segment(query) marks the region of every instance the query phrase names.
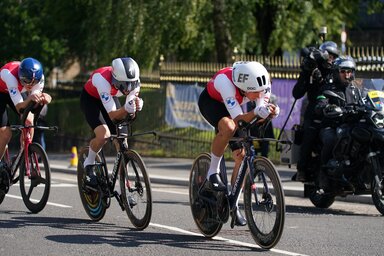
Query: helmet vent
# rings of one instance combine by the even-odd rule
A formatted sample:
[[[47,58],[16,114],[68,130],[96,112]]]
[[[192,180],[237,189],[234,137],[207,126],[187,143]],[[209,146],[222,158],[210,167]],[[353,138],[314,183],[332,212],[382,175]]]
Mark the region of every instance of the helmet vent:
[[[262,86],[266,85],[266,79],[264,75],[260,77],[257,77],[257,81],[259,86],[262,87]]]

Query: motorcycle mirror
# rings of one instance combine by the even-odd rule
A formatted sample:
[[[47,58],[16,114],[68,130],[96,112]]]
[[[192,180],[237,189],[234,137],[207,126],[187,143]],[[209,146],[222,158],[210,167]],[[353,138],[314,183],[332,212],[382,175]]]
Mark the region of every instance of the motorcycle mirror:
[[[334,92],[329,90],[325,90],[324,92],[323,90],[323,95],[325,95],[327,97],[337,98],[343,101],[345,101],[345,99],[339,95]]]

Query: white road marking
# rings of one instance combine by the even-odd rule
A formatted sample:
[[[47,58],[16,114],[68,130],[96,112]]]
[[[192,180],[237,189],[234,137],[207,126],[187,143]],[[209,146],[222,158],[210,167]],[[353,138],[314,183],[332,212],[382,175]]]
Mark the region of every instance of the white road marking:
[[[50,202],[47,202],[47,205],[55,206],[63,208],[72,208],[72,206],[61,204],[54,203]],[[13,199],[18,199],[22,200],[22,197],[14,195],[7,194],[6,197],[15,198]],[[32,199],[31,200],[31,201],[38,202],[38,200]]]
[[[154,223],[150,223],[150,226],[169,230],[185,234],[199,236],[204,236],[201,234],[185,230],[175,227],[159,224]],[[210,239],[214,240],[223,241],[232,244],[246,247],[255,248],[261,249],[261,247],[257,245],[249,243],[233,240],[218,236],[216,236]],[[279,254],[297,256],[304,256],[306,255],[302,254],[271,248],[273,249],[268,250]]]
[[[210,239],[222,241],[232,244],[247,247],[253,248],[257,248],[261,249],[261,247],[255,244],[248,243],[234,240],[218,236],[214,237]],[[186,234],[190,235],[203,236],[202,234],[189,231],[185,230],[175,227],[163,225],[162,224],[150,223],[150,225],[156,227],[171,230],[177,232]],[[173,194],[185,195],[189,195],[189,193],[187,192],[182,192],[174,190],[164,189],[152,189],[152,191]],[[304,256],[304,254],[296,253],[272,248],[269,251],[285,255]]]
[[[226,243],[252,248],[256,248],[261,249],[261,247],[255,244],[238,241],[218,236],[216,236],[210,239],[226,242]],[[150,223],[150,226],[169,230],[185,234],[199,236],[203,236],[202,234],[193,232],[176,227],[170,226],[154,223]],[[306,255],[272,248],[268,251],[284,255],[299,256],[306,256]],[[187,192],[174,191],[167,189],[168,190],[160,189],[152,189],[152,191],[174,194],[189,195],[189,193]],[[58,183],[60,184],[52,184],[51,187],[75,187],[78,185],[74,184]],[[60,207],[65,208],[72,208],[72,206],[60,204],[55,203],[47,202],[48,205]],[[7,194],[6,196],[11,198],[22,199],[20,196],[11,195]]]
[[[51,187],[64,188],[73,187],[77,187],[77,184],[61,183],[57,184],[51,184]]]

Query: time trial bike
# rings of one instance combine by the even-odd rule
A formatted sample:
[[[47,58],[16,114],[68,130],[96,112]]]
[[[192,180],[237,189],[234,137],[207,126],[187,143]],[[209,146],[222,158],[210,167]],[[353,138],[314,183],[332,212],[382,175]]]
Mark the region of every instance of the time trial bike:
[[[86,174],[83,163],[88,153],[89,147],[85,147],[80,151],[77,172],[78,188],[82,204],[88,216],[94,221],[98,221],[102,219],[110,205],[112,197],[115,197],[123,211],[125,210],[128,217],[133,225],[139,230],[143,230],[149,225],[152,213],[152,198],[150,178],[147,173],[146,167],[139,153],[133,150],[128,147],[127,138],[149,134],[156,134],[153,132],[145,132],[136,134],[132,134],[131,124],[133,120],[126,120],[117,125],[117,134],[112,136],[108,139],[115,147],[117,153],[114,162],[112,172],[109,174],[106,158],[102,149],[98,154],[96,160],[95,173],[97,178],[98,186],[94,188],[87,186],[84,182]],[[120,127],[125,125],[128,129],[128,134],[123,134]],[[119,178],[120,192],[114,188]]]
[[[223,158],[220,165],[220,176],[224,183],[227,184],[227,190],[221,192],[212,190],[206,178],[211,159],[210,153],[202,153],[194,160],[190,174],[189,192],[190,206],[195,223],[202,234],[207,237],[213,237],[218,234],[224,224],[231,218],[231,228],[234,228],[236,217],[236,203],[239,199],[244,183],[244,208],[248,226],[251,232],[253,238],[258,245],[267,249],[274,247],[278,242],[282,234],[285,220],[285,203],[284,194],[279,174],[271,161],[264,157],[256,156],[253,144],[254,141],[273,141],[283,143],[289,143],[291,142],[281,140],[262,138],[265,128],[270,120],[254,120],[249,123],[242,121],[238,123],[238,131],[239,137],[232,138],[231,141],[240,142],[245,150],[245,155],[234,183],[233,188],[228,184],[227,169]],[[257,138],[250,135],[250,129],[253,125],[257,125],[261,136]]]
[[[20,132],[21,139],[20,140],[22,144],[18,152],[14,157],[11,157],[7,146],[6,151],[2,160],[0,163],[0,204],[2,203],[11,186],[19,182],[21,195],[25,205],[32,213],[37,213],[44,209],[44,208],[47,203],[50,191],[51,178],[50,173],[51,173],[47,154],[40,144],[32,142],[32,129],[49,130],[57,131],[59,129],[55,126],[49,127],[36,125],[42,106],[34,106],[37,105],[33,102],[26,107],[26,108],[23,112],[20,125],[11,125],[11,130]],[[26,124],[27,117],[30,112],[34,112],[34,124],[30,125]]]

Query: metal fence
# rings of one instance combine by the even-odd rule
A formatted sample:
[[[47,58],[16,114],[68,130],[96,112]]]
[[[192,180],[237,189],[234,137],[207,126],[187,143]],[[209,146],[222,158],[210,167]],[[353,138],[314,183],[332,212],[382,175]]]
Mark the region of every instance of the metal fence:
[[[154,71],[143,71],[141,75],[142,87],[142,97],[144,97],[145,106],[135,124],[137,131],[156,130],[158,135],[156,139],[143,136],[130,142],[145,155],[194,158],[200,151],[210,151],[210,144],[214,136],[213,132],[202,131],[192,128],[185,128],[169,127],[165,122],[165,101],[166,95],[165,90],[167,82],[176,82],[180,84],[188,85],[197,83],[201,86],[205,86],[211,77],[220,69],[227,66],[232,65],[232,63],[225,64],[215,63],[196,63],[192,62],[186,63],[177,63],[162,61],[159,65],[158,69]],[[383,78],[384,70],[384,47],[356,47],[347,49],[347,53],[356,59],[357,65],[357,72],[356,76],[360,78]],[[233,57],[233,61],[242,60],[255,60],[264,64],[271,73],[272,78],[287,79],[297,79],[300,69],[300,57],[294,57],[287,58],[281,57],[251,56],[249,55],[238,55]],[[59,81],[58,86],[54,91],[59,98],[68,93],[69,98],[79,94],[80,87],[78,82],[75,87],[67,83],[64,84]],[[271,158],[275,161],[279,161],[279,154],[274,151],[274,147],[271,145]],[[72,139],[77,136],[73,135],[66,135]],[[280,131],[276,130],[274,132],[276,137]]]

